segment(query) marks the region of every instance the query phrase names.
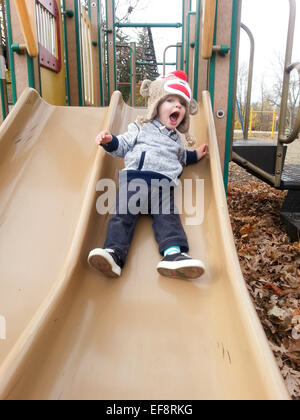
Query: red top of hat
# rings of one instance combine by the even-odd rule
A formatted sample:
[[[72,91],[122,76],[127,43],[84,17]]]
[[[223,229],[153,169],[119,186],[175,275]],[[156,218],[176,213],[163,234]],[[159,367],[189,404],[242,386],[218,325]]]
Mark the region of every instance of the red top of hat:
[[[175,70],[177,71],[174,71],[168,74],[167,77],[173,75],[178,78],[187,82],[188,79],[186,74],[185,72],[180,70]]]

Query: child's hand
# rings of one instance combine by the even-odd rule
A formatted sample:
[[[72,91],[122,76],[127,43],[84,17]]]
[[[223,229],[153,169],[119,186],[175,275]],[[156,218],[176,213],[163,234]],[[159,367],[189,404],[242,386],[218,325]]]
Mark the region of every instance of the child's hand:
[[[200,160],[208,154],[208,145],[206,144],[204,144],[200,146],[196,149],[197,153],[198,161]]]
[[[105,130],[103,131],[101,131],[97,136],[95,140],[96,144],[99,145],[110,143],[112,140],[112,136],[109,131]]]

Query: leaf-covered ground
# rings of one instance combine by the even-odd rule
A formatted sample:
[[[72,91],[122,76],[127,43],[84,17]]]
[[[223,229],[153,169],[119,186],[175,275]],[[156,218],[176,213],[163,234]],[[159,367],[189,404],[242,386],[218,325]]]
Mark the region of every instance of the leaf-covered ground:
[[[228,193],[228,205],[235,242],[244,278],[260,319],[285,381],[292,398],[300,401],[300,243],[291,243],[284,226],[280,220],[280,209],[286,193],[272,188],[249,174],[234,163],[230,163]]]

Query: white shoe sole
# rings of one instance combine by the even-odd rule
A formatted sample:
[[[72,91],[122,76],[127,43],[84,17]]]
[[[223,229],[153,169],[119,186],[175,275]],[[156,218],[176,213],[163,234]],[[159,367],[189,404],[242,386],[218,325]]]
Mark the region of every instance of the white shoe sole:
[[[105,276],[115,278],[121,276],[121,269],[115,262],[112,256],[104,249],[96,248],[90,252],[88,258],[88,262],[91,267],[99,272],[103,273]]]
[[[190,260],[185,260],[173,262],[167,261],[162,261],[158,264],[157,269],[160,274],[164,276],[170,277],[190,279],[194,279],[200,277],[205,271],[205,266],[203,262],[197,259],[197,260],[192,259]]]

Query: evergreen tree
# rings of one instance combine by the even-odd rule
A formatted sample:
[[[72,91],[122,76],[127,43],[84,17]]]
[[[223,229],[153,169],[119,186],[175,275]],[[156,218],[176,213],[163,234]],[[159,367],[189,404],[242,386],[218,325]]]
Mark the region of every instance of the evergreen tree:
[[[148,28],[143,28],[138,34],[137,48],[136,49],[137,61],[142,62],[149,62],[149,65],[136,65],[136,77],[137,83],[141,82],[145,79],[154,80],[159,76],[157,66],[155,52],[153,44],[151,30]],[[128,102],[130,97],[130,47],[130,38],[119,29],[116,29],[116,42],[117,46],[116,50],[117,60],[117,76],[118,90],[120,90],[123,96],[125,102]],[[139,87],[138,85],[136,99],[137,97],[137,105],[144,105],[145,103],[144,99],[139,96]],[[123,83],[128,83],[128,85],[124,85]],[[126,44],[129,47],[125,47]]]
[[[140,81],[147,79],[153,80],[157,78],[159,74],[158,73],[156,57],[152,37],[152,33],[150,28],[143,28],[139,33],[138,37],[137,48],[137,61],[145,62],[149,62],[149,65],[137,66],[137,80]]]
[[[130,40],[128,36],[123,33],[120,29],[116,29],[116,51],[117,73],[117,88],[122,94],[124,101],[128,102],[130,95],[130,48],[128,48],[130,45]],[[123,85],[123,83],[128,83],[128,85]]]
[[[136,52],[137,55],[136,60],[138,61],[149,62],[149,65],[137,66],[136,67],[137,95],[137,105],[145,105],[145,101],[139,94],[139,83],[145,79],[153,80],[158,77],[158,71],[156,61],[156,57],[153,42],[151,28],[144,28],[138,32],[138,36]],[[124,34],[124,33],[120,28],[116,28],[116,42],[117,46],[116,50],[117,76],[118,90],[120,90],[123,96],[124,101],[128,102],[130,98],[130,37]],[[116,2],[116,22],[127,22],[130,16],[139,4],[141,0],[130,0],[126,4],[127,10],[120,19],[118,16],[118,2]]]

